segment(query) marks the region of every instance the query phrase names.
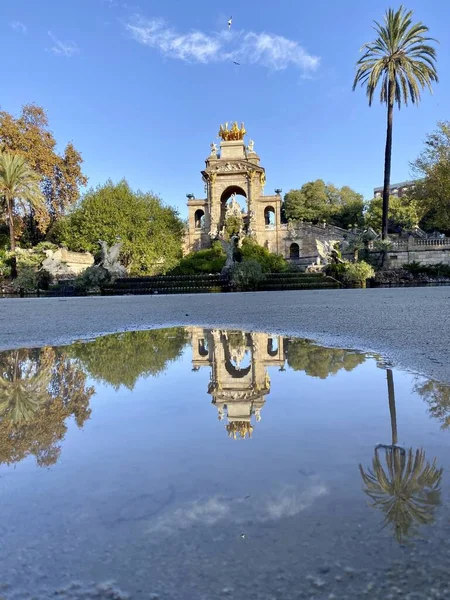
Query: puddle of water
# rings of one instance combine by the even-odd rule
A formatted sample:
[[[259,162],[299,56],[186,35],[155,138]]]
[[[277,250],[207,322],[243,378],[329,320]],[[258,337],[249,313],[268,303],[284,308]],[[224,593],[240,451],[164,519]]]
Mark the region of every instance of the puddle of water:
[[[123,333],[65,347],[16,350],[0,353],[0,597],[10,600],[22,598],[113,599],[253,599],[448,598],[450,455],[450,387],[390,368],[377,356],[319,346],[307,340],[236,331],[174,328],[156,331]]]

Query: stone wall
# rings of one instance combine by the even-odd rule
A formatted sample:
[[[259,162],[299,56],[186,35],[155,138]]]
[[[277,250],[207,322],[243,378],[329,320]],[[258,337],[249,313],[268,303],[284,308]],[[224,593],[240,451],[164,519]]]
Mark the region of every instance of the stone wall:
[[[78,275],[86,269],[94,264],[94,256],[88,252],[84,253],[72,252],[64,248],[59,248],[56,250],[46,250],[46,257],[42,264],[42,268],[51,273],[56,280],[72,278]]]
[[[391,269],[399,268],[406,264],[414,262],[419,262],[426,265],[431,265],[439,263],[450,265],[450,238],[436,239],[417,239],[412,237],[407,240],[393,242],[392,247],[387,253],[385,263],[385,267]],[[379,254],[379,251],[372,251],[371,254]]]

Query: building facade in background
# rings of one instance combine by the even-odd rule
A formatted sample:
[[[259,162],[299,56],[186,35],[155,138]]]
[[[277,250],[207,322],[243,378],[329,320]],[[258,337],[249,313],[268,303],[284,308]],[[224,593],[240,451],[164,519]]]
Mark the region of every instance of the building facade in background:
[[[410,191],[414,189],[416,182],[412,180],[402,182],[393,184],[390,185],[390,196],[402,197],[406,195]],[[374,198],[381,198],[383,194],[383,186],[374,188]]]

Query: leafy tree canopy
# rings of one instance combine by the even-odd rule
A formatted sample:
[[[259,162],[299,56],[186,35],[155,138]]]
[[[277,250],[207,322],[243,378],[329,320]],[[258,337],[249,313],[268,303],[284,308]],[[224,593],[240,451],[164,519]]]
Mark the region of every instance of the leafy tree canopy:
[[[350,225],[362,224],[364,203],[363,196],[347,186],[339,188],[331,184],[326,184],[323,180],[319,179],[315,181],[307,182],[299,189],[289,191],[285,196],[283,204],[283,211],[285,219],[310,221],[314,223],[325,221],[340,227],[346,228]]]
[[[119,240],[123,243],[121,253],[121,260],[131,275],[152,275],[166,272],[177,264],[182,255],[182,242],[184,226],[175,209],[163,205],[161,199],[150,193],[134,192],[126,181],[123,180],[116,184],[111,181],[87,192],[76,209],[54,227],[50,236],[53,241],[66,245],[70,250],[98,252],[98,240],[105,240],[110,246]]]
[[[60,453],[59,443],[64,437],[67,430],[66,419],[72,415],[80,428],[90,415],[89,403],[95,389],[86,386],[86,375],[74,361],[70,359],[65,351],[61,349],[42,348],[7,351],[0,353],[0,463],[11,464],[22,460],[29,455],[35,456],[38,466],[48,466],[55,463]]]
[[[411,198],[423,207],[424,214],[421,219],[421,226],[426,230],[440,229],[450,234],[450,121],[438,123],[438,127],[436,131],[428,135],[425,142],[425,148],[418,158],[411,164],[417,180],[416,188],[411,194]]]
[[[391,196],[389,202],[389,212],[388,229],[390,233],[394,233],[404,229],[409,230],[419,225],[419,223],[423,210],[419,203],[411,200],[408,196],[401,197]],[[383,201],[382,198],[374,198],[368,203],[365,215],[365,225],[371,227],[376,231],[380,231],[382,224]]]
[[[122,385],[132,390],[139,378],[157,375],[165,370],[169,362],[176,360],[180,355],[187,341],[187,335],[184,328],[179,327],[170,329],[135,332],[128,332],[100,337],[92,342],[72,344],[68,349],[72,356],[77,359],[92,378],[110,385],[117,390]]]
[[[78,200],[80,193],[80,186],[85,186],[88,178],[83,174],[81,169],[82,161],[81,154],[77,151],[72,143],[68,143],[62,154],[58,153],[56,149],[56,141],[48,126],[48,119],[44,109],[33,104],[29,104],[24,106],[18,119],[5,111],[0,111],[0,149],[23,155],[31,169],[37,172],[41,179],[41,188],[45,198],[47,210],[52,220],[59,218]]]
[[[318,346],[309,340],[303,339],[289,339],[287,346],[287,363],[294,371],[303,371],[310,376],[325,379],[330,375],[335,374],[343,368],[347,371],[351,371],[365,361],[365,355],[344,349],[335,349]]]

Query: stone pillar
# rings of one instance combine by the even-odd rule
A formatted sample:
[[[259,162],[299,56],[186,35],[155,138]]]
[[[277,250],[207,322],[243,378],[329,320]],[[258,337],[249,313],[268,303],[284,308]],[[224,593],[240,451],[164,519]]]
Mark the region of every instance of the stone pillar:
[[[209,197],[210,217],[209,232],[212,238],[218,233],[218,228],[220,220],[220,198],[218,202],[216,198],[215,199],[216,193],[215,184],[217,173],[210,173],[209,178]]]

